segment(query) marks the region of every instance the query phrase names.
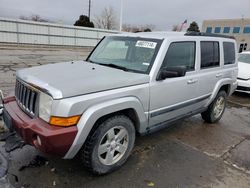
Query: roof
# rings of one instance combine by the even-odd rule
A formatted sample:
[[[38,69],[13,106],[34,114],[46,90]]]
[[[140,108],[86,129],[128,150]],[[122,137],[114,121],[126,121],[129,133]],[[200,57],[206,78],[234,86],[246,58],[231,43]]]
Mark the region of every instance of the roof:
[[[121,34],[118,35],[123,36],[140,37],[147,38],[164,39],[172,37],[183,37],[187,36],[196,37],[216,37],[223,38],[234,39],[234,37],[232,36],[217,34],[211,34],[199,32],[147,32],[129,33],[125,32]]]
[[[250,21],[250,18],[233,18],[235,19],[231,18],[233,19],[209,19],[202,21],[205,22],[228,22],[243,21]]]
[[[124,36],[139,37],[147,38],[151,38],[164,39],[169,37],[184,36],[185,36],[185,32],[145,32],[131,33],[125,32],[121,34],[118,35]]]

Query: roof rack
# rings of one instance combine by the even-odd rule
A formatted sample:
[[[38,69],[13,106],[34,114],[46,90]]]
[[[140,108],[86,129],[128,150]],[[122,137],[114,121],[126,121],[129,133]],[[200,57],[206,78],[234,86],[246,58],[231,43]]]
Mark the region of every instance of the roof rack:
[[[186,34],[185,32],[185,36],[199,36],[214,37],[227,38],[231,39],[235,39],[235,37],[226,35],[218,34],[209,33],[199,32],[187,32]]]

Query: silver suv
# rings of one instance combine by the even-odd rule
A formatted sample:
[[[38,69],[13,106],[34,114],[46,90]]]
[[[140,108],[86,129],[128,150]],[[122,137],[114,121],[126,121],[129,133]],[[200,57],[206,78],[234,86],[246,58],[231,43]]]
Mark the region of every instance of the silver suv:
[[[174,121],[200,113],[206,122],[214,123],[220,120],[225,109],[227,97],[233,93],[237,86],[237,64],[236,41],[230,37],[200,33],[178,33],[154,32],[150,33],[122,34],[103,38],[85,61],[71,62],[46,65],[21,70],[17,72],[15,95],[3,99],[4,109],[4,122],[10,129],[14,129],[23,139],[27,143],[46,153],[57,155],[69,160],[78,154],[82,157],[83,165],[94,173],[103,174],[111,172],[125,163],[133,148],[136,135],[143,135],[164,128]]]

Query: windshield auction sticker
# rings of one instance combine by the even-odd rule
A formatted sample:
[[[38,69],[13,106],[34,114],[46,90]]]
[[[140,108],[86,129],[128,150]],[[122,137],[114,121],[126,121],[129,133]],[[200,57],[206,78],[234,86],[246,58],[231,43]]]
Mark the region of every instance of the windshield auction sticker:
[[[146,48],[155,49],[157,44],[156,42],[142,41],[137,41],[136,46],[137,47],[141,47]]]

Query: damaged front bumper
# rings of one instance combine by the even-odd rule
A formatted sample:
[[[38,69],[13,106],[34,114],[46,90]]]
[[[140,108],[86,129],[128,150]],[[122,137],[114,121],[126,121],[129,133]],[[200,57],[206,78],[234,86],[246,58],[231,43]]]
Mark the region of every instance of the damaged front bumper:
[[[77,126],[71,127],[60,127],[52,126],[47,123],[41,119],[37,117],[33,118],[30,117],[21,110],[18,105],[14,97],[8,97],[3,100],[4,110],[4,119],[5,123],[10,129],[14,128],[14,129],[22,138],[26,143],[35,146],[39,150],[45,153],[61,157],[64,157],[67,152],[71,146],[74,140],[77,133]]]

